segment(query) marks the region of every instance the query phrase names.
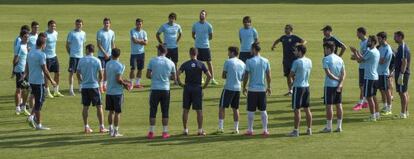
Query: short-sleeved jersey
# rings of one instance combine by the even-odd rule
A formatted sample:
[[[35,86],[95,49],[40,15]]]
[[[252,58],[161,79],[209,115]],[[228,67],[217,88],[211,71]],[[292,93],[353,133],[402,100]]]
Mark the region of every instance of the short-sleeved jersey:
[[[106,70],[107,88],[107,94],[110,95],[119,95],[123,94],[123,87],[122,85],[118,83],[117,78],[118,74],[122,76],[125,69],[125,66],[117,60],[110,60],[106,65],[105,72]]]
[[[84,45],[86,42],[86,34],[84,31],[80,30],[78,31],[74,30],[68,33],[67,42],[69,42],[70,53],[70,57],[78,58],[82,58],[83,56],[83,49]]]
[[[373,80],[378,80],[378,72],[377,72],[380,56],[380,55],[379,51],[375,48],[372,49],[368,48],[367,52],[363,55],[364,69],[364,79]]]
[[[223,70],[226,74],[226,82],[224,86],[224,90],[225,89],[233,91],[240,91],[241,89],[241,84],[243,79],[243,75],[245,70],[245,63],[236,57],[233,58],[227,59],[224,64]]]
[[[99,59],[91,55],[87,55],[80,59],[77,67],[77,71],[82,75],[81,87],[84,88],[98,88],[99,86],[98,79],[98,75],[100,71],[102,71],[101,63]]]
[[[167,48],[176,48],[178,47],[177,40],[179,34],[182,33],[182,29],[180,25],[175,23],[174,23],[171,25],[168,24],[170,23],[166,23],[162,25],[161,25],[157,33],[163,33],[164,39],[164,43],[165,43]]]
[[[138,31],[134,28],[130,30],[131,44],[131,54],[143,54],[145,52],[144,45],[134,43],[132,39],[132,38],[136,39],[143,40],[147,41],[148,39],[146,31],[142,30]]]
[[[410,51],[408,47],[404,42],[403,44],[398,46],[397,52],[395,56],[395,71],[398,72],[404,72],[406,74],[410,74]],[[403,59],[407,59],[407,65],[406,70],[403,71],[401,70],[402,62]]]
[[[18,46],[14,49],[17,50],[17,54],[14,56],[17,56],[18,60],[18,62],[15,66],[13,71],[16,72],[24,72],[25,70],[27,59],[26,61],[28,52],[27,45],[28,44],[22,44]]]
[[[337,55],[333,53],[323,58],[322,65],[323,63],[323,69],[328,69],[334,76],[339,77],[341,76],[342,70],[345,70],[345,66],[342,58]],[[328,74],[327,76],[326,74],[325,77],[324,87],[338,87],[339,83],[339,81],[329,78]]]
[[[194,23],[192,27],[192,32],[195,33],[195,47],[198,48],[208,48],[210,47],[209,40],[209,34],[212,34],[213,32],[213,28],[211,24],[209,22],[205,21],[204,23],[198,22]]]
[[[44,50],[44,51],[46,54],[46,58],[51,58],[56,57],[56,45],[58,38],[58,32],[56,31],[51,32],[45,31],[45,32],[47,36],[46,42],[46,46]]]
[[[286,61],[292,61],[296,59],[297,58],[294,54],[294,49],[297,43],[299,43],[303,41],[304,40],[295,35],[284,35],[280,37],[279,40],[282,44],[283,48],[283,60]]]
[[[151,59],[149,63],[147,68],[151,71],[151,90],[170,90],[170,78],[173,73],[174,75],[176,71],[175,66],[175,64],[169,59],[164,56],[159,56]]]
[[[111,56],[112,48],[112,44],[114,43],[115,39],[115,32],[112,30],[111,29],[107,30],[107,31],[102,28],[97,33],[97,41],[100,42],[101,45],[103,49],[107,54],[107,56]],[[99,48],[98,50],[98,57],[104,57],[104,52],[102,52]]]
[[[32,49],[28,54],[27,58],[30,60],[27,60],[28,64],[29,72],[29,83],[32,84],[43,84],[45,83],[44,79],[44,75],[43,72],[42,65],[46,65],[46,56],[44,52],[41,51],[43,50],[37,49]]]
[[[179,69],[180,71],[185,73],[185,85],[188,86],[201,86],[202,80],[202,72],[207,73],[208,71],[205,65],[200,61],[193,59],[188,61],[187,61],[181,65],[180,69]]]
[[[266,91],[266,86],[265,82],[266,72],[270,72],[270,65],[269,60],[265,58],[258,55],[251,58],[246,61],[246,66],[245,70],[249,75],[249,79],[248,90],[254,92],[262,92]]]
[[[239,37],[241,45],[240,50],[240,52],[251,52],[251,46],[255,41],[255,39],[258,39],[258,33],[256,29],[252,27],[246,28],[245,29],[244,27],[239,30]]]
[[[387,45],[381,45],[378,49],[380,53],[380,62],[382,58],[384,61],[384,63],[379,62],[378,68],[377,70],[379,75],[384,75],[388,76],[390,73],[390,71],[389,66],[390,66],[393,54],[392,47],[391,49],[390,45],[386,44]]]
[[[293,87],[309,87],[309,79],[312,67],[312,62],[309,58],[305,57],[303,57],[295,60],[292,65],[291,72],[294,72],[295,76],[293,83]]]
[[[328,42],[333,42],[335,44],[334,53],[337,54],[338,54],[338,48],[344,46],[345,46],[338,38],[334,36],[329,36],[331,37],[326,38],[328,37],[324,37],[323,39],[323,43]]]

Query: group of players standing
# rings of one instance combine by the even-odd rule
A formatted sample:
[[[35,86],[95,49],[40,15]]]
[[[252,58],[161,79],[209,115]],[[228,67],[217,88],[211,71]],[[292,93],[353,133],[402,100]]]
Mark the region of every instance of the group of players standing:
[[[84,129],[85,133],[93,132],[88,123],[88,109],[91,104],[96,107],[99,124],[99,132],[104,133],[108,132],[113,137],[122,136],[119,132],[119,122],[122,109],[124,89],[142,88],[141,80],[145,57],[145,47],[148,43],[147,33],[143,29],[143,19],[136,19],[136,27],[130,30],[131,49],[130,62],[131,69],[129,81],[122,78],[125,67],[119,60],[122,51],[115,46],[115,33],[110,29],[111,20],[106,17],[103,21],[103,27],[97,33],[98,58],[94,57],[95,46],[91,44],[86,45],[86,56],[83,56],[83,49],[86,42],[86,35],[82,28],[83,22],[80,18],[75,21],[75,29],[67,35],[66,50],[70,56],[69,65],[69,95],[74,96],[73,77],[75,73],[80,84],[79,88],[82,96]],[[178,16],[174,13],[169,14],[168,21],[160,27],[156,35],[159,44],[157,48],[158,56],[151,59],[147,68],[146,77],[151,80],[149,130],[147,137],[152,140],[154,137],[157,109],[160,103],[163,124],[162,138],[169,138],[168,126],[170,95],[170,80],[183,87],[183,126],[185,135],[190,134],[187,127],[188,113],[191,108],[197,112],[198,135],[205,137],[206,133],[203,129],[203,114],[202,110],[203,90],[210,84],[219,84],[214,78],[210,46],[209,42],[213,37],[213,26],[206,20],[207,12],[203,9],[199,15],[200,20],[192,25],[192,37],[195,41],[195,46],[189,49],[190,60],[186,61],[178,69],[178,43],[181,38],[181,26],[175,22]],[[262,135],[266,137],[270,134],[267,128],[268,121],[266,96],[271,94],[271,74],[269,61],[260,55],[261,48],[259,44],[258,33],[252,25],[250,16],[245,16],[242,21],[244,26],[239,30],[240,48],[231,45],[228,49],[228,58],[224,64],[222,78],[226,80],[219,104],[219,120],[217,133],[224,133],[225,108],[233,108],[234,129],[233,133],[239,134],[239,102],[241,93],[247,96],[248,129],[244,135],[253,136],[253,123],[256,110],[260,110],[263,129]],[[28,117],[29,125],[39,130],[49,129],[41,124],[40,112],[46,96],[51,98],[64,96],[59,92],[59,63],[56,53],[57,34],[55,21],[50,20],[46,32],[38,33],[39,23],[32,22],[31,29],[24,25],[14,44],[13,74],[16,78],[16,114],[25,113]],[[394,75],[396,82],[396,89],[401,98],[401,118],[408,118],[408,86],[410,59],[409,49],[404,42],[404,34],[400,31],[394,33],[394,40],[399,46],[397,51],[393,51],[387,41],[387,35],[384,31],[367,37],[365,28],[359,27],[356,34],[361,41],[360,51],[351,46],[352,55],[351,59],[359,63],[360,74],[361,101],[353,109],[358,110],[369,105],[371,115],[367,121],[377,121],[380,117],[378,103],[375,97],[377,88],[381,90],[382,100],[384,102],[383,115],[391,115],[391,79]],[[293,25],[285,25],[285,34],[276,40],[271,48],[273,50],[279,42],[283,44],[283,68],[289,90],[286,96],[292,96],[292,110],[294,110],[294,129],[288,136],[299,137],[300,109],[303,108],[306,114],[308,135],[312,135],[312,115],[310,105],[309,79],[313,62],[305,56],[307,52],[306,41],[293,33]],[[332,35],[332,27],[328,25],[322,29],[324,35],[323,44],[324,51],[323,66],[325,73],[324,93],[323,100],[326,105],[327,125],[321,132],[332,132],[333,106],[336,105],[337,125],[336,132],[342,132],[342,89],[346,73],[342,57],[347,47]],[[106,91],[105,110],[109,111],[108,118],[109,130],[105,128],[101,96]],[[24,99],[24,91],[29,86],[30,96]],[[49,91],[48,80],[53,86],[53,94]],[[185,83],[180,80],[180,74],[185,74]],[[28,112],[27,103],[31,103],[32,111]],[[54,79],[49,73],[54,72]],[[164,39],[160,38],[163,33]]]

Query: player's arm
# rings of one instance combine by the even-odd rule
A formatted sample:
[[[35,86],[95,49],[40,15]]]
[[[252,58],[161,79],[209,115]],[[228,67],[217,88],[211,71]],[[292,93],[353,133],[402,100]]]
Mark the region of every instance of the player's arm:
[[[143,45],[144,45],[144,46],[148,44],[148,41],[144,39],[138,39],[138,44]]]
[[[99,83],[100,85],[103,81],[104,77],[104,72],[102,69],[98,71],[98,77]]]
[[[128,89],[128,87],[130,83],[129,82],[122,79],[122,74],[117,74],[116,79],[118,83],[119,84],[120,84],[126,89]]]
[[[177,77],[177,81],[180,86],[182,87],[185,85],[181,82],[180,78],[180,75],[184,72],[181,70],[179,70],[176,76]]]
[[[227,73],[228,72],[224,71],[222,73],[222,79],[226,79],[226,75]]]
[[[178,32],[178,36],[176,42],[177,43],[180,41],[182,34],[181,32]]]
[[[350,48],[352,53],[353,53],[353,54],[352,58],[357,61],[360,62],[364,61],[363,60],[363,56],[356,48],[351,46]]]
[[[195,33],[193,30],[192,35],[192,37],[195,41],[195,36],[196,38]]]
[[[292,69],[289,74],[289,80],[292,81],[293,81],[295,76],[295,73]],[[293,82],[291,82],[290,87],[293,85]]]
[[[212,77],[211,73],[207,70],[207,71],[204,72],[206,76],[206,80],[204,84],[203,89],[207,88],[208,84],[209,84]]]
[[[46,79],[48,79],[54,87],[55,85],[56,87],[56,82],[52,79],[48,70],[46,66],[46,64],[42,64],[41,67],[43,72],[46,77]]]
[[[300,42],[299,42],[295,45],[306,45],[307,41],[303,39],[301,39]]]
[[[77,70],[77,74],[76,72],[77,77],[81,83],[82,80],[83,82],[83,80],[80,70]]]
[[[209,33],[209,40],[212,40],[213,36],[213,33]]]
[[[152,75],[152,70],[151,69],[147,69],[146,75],[147,79],[151,79]]]
[[[243,91],[243,93],[246,97],[247,93],[247,89],[246,87],[249,77],[249,72],[247,71],[246,70],[243,76],[243,86],[242,84]]]
[[[341,92],[343,87],[344,80],[346,76],[346,73],[345,68],[342,68],[341,73],[339,80],[338,89],[337,87],[337,92]]]
[[[70,42],[68,40],[66,43],[65,49],[66,48],[67,53],[70,54]]]
[[[271,93],[271,73],[269,69],[268,71],[267,69],[266,74],[267,87],[266,91],[268,95],[271,95],[272,91]]]
[[[332,73],[329,69],[330,68],[325,68],[324,70],[326,75],[331,79],[333,80],[340,81],[340,77],[338,77],[333,74]]]
[[[156,34],[156,38],[159,43],[159,44],[163,44],[162,39],[161,41],[160,34],[162,33],[158,32]],[[177,39],[177,41],[178,41],[178,40]]]
[[[275,49],[277,44],[281,42],[280,38],[279,38],[275,40],[271,48],[272,51]]]
[[[106,54],[108,54],[104,49],[100,40],[98,38],[97,41],[97,45],[99,50],[104,53],[104,57],[105,59],[109,59],[109,56]]]
[[[403,57],[402,61],[401,70],[402,72],[399,73],[404,74],[407,68],[407,61],[408,63],[407,58]]]
[[[340,56],[342,56],[345,52],[347,48],[346,45],[340,42],[341,43],[340,47],[341,49],[339,55]]]

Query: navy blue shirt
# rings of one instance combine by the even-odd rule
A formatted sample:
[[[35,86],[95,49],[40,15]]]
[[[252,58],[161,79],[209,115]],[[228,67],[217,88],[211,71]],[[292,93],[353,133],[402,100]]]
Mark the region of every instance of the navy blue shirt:
[[[324,37],[323,39],[323,43],[328,42],[333,42],[335,44],[334,53],[337,54],[338,50],[338,48],[344,46],[344,44],[337,38],[333,36],[331,36],[328,38]]]
[[[185,80],[185,85],[188,86],[201,86],[202,76],[202,72],[207,73],[208,71],[206,67],[201,61],[195,60],[190,60],[182,64],[179,70],[182,72],[185,72],[186,77]]]
[[[283,48],[283,61],[293,61],[297,58],[296,57],[294,54],[294,49],[297,43],[303,42],[301,41],[303,40],[299,37],[295,35],[284,35],[279,38],[280,43],[281,42],[282,42]]]
[[[402,45],[399,45],[397,52],[395,56],[394,64],[395,68],[395,71],[399,73],[400,72],[404,72],[406,74],[410,74],[410,68],[409,70],[410,64],[410,51],[408,47],[404,42]],[[403,71],[401,70],[402,62],[403,59],[407,59],[407,66],[405,71]]]

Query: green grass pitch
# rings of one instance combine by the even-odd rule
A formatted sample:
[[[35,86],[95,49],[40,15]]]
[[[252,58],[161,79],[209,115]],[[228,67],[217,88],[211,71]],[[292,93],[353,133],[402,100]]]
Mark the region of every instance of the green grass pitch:
[[[320,30],[326,24],[333,25],[335,34],[348,46],[358,46],[359,42],[355,34],[356,27],[365,26],[370,34],[375,34],[380,31],[386,31],[391,36],[394,31],[403,30],[406,34],[407,44],[414,50],[414,21],[414,4],[403,1],[389,2],[386,5],[367,0],[370,4],[328,4],[324,3],[320,4],[284,4],[280,3],[274,4],[180,4],[176,5],[126,4],[113,5],[109,4],[73,4],[69,2],[62,5],[41,4],[37,5],[28,4],[24,1],[14,1],[19,4],[0,5],[0,87],[0,158],[6,159],[13,158],[151,158],[409,158],[413,157],[414,135],[413,118],[405,120],[395,120],[388,118],[375,123],[362,122],[369,114],[367,109],[355,113],[351,109],[358,99],[357,72],[357,64],[350,60],[350,50],[346,51],[344,58],[348,74],[344,89],[344,133],[320,134],[316,132],[325,126],[325,109],[320,98],[322,94],[324,73],[321,67],[322,51],[322,34]],[[95,38],[97,30],[102,27],[102,19],[109,16],[112,20],[112,27],[116,34],[116,45],[122,50],[121,61],[128,66],[123,77],[128,78],[130,46],[129,37],[129,30],[134,27],[135,18],[144,18],[144,27],[149,37],[149,44],[146,48],[146,62],[156,54],[155,45],[157,44],[155,34],[160,25],[166,22],[169,12],[175,12],[179,15],[177,22],[183,27],[183,38],[179,45],[179,64],[188,59],[188,48],[194,45],[191,36],[191,25],[198,20],[198,13],[202,8],[208,11],[208,21],[214,26],[214,36],[211,42],[216,79],[220,81],[220,86],[211,86],[204,91],[204,105],[206,137],[188,136],[179,136],[182,130],[181,116],[182,88],[172,86],[170,112],[170,132],[173,136],[169,140],[156,139],[150,142],[145,138],[148,128],[149,107],[148,102],[150,80],[143,79],[146,89],[125,92],[125,101],[119,130],[126,136],[118,138],[114,138],[96,133],[84,136],[81,113],[80,96],[47,99],[43,110],[44,124],[51,127],[51,131],[36,131],[28,128],[25,117],[14,115],[14,79],[10,79],[12,52],[12,44],[21,25],[28,24],[34,19],[41,23],[41,31],[45,31],[47,21],[53,19],[57,21],[58,40],[57,51],[61,66],[61,90],[67,95],[68,85],[67,78],[68,55],[64,49],[67,33],[74,28],[74,20],[81,17],[84,21],[84,30],[87,34],[87,43],[96,44]],[[270,137],[264,139],[260,136],[248,137],[230,134],[233,124],[229,110],[226,115],[224,135],[211,135],[217,129],[218,115],[218,102],[224,81],[219,78],[227,55],[227,47],[231,45],[239,46],[238,31],[242,24],[242,16],[251,15],[254,28],[258,30],[262,48],[262,55],[271,61],[273,94],[268,99],[268,106]],[[308,56],[313,60],[313,68],[311,76],[311,104],[314,117],[313,136],[302,136],[298,138],[289,138],[285,136],[293,127],[293,114],[290,108],[290,98],[282,96],[287,90],[281,67],[281,44],[274,52],[270,52],[271,45],[276,38],[283,34],[283,26],[288,23],[294,25],[294,32],[308,41]],[[245,109],[246,98],[242,97],[241,105],[240,131],[245,132],[247,125],[247,117]],[[190,113],[189,128],[191,135],[196,133],[195,112]],[[93,107],[90,111],[90,125],[97,131],[97,121]],[[398,114],[400,110],[400,99],[395,95],[393,114]],[[256,133],[261,131],[260,118],[257,113],[255,123]],[[157,118],[156,136],[161,134],[161,120]],[[389,42],[395,49],[396,45],[390,36]],[[305,132],[304,121],[300,132]],[[413,89],[411,81],[409,90]],[[265,3],[271,1],[259,1]]]

